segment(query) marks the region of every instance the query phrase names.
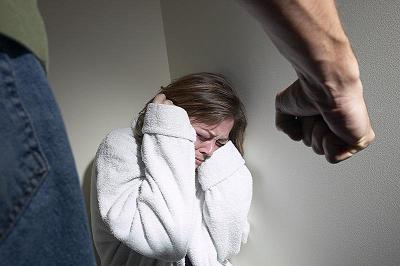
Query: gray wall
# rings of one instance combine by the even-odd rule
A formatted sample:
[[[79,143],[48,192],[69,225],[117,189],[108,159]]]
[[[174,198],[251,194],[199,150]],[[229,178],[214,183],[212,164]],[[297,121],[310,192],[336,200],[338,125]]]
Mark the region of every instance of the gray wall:
[[[49,78],[56,98],[58,102],[65,122],[81,181],[88,175],[89,166],[101,141],[110,130],[114,128],[129,126],[131,120],[142,108],[160,86],[168,84],[170,79],[160,8],[160,2],[156,0],[121,0],[112,2],[104,0],[87,0],[83,1],[73,0],[66,1],[56,0],[40,0],[39,5],[44,18],[48,34],[50,49],[50,67]]]
[[[360,62],[366,100],[377,137],[376,141],[365,151],[337,165],[329,165],[323,157],[313,154],[310,149],[297,142],[293,142],[274,128],[274,99],[276,91],[289,85],[296,78],[290,66],[272,45],[256,21],[234,1],[226,0],[161,0],[162,12],[171,77],[176,78],[187,73],[201,71],[214,71],[223,73],[235,84],[246,105],[249,119],[246,147],[246,161],[254,177],[254,193],[251,215],[252,229],[249,242],[234,261],[238,265],[308,266],[331,265],[400,265],[400,207],[399,152],[400,148],[399,131],[399,101],[398,82],[399,72],[400,9],[398,1],[338,1],[339,11]]]
[[[236,265],[310,266],[331,265],[400,265],[400,242],[399,117],[399,94],[397,86],[399,73],[400,8],[396,0],[376,1],[338,1],[340,14],[360,62],[366,100],[377,137],[375,143],[365,151],[338,165],[331,165],[300,143],[292,142],[274,128],[274,99],[276,91],[290,84],[296,78],[290,66],[278,53],[255,20],[234,1],[224,0],[164,0],[160,2],[155,0],[131,0],[117,1],[95,0],[79,1],[39,0],[40,6],[46,22],[50,46],[50,70],[49,77],[64,118],[82,182],[101,139],[113,128],[128,126],[131,119],[160,86],[168,83],[170,79],[195,71],[213,71],[225,73],[236,86],[247,107],[249,122],[246,145],[246,161],[254,177],[254,193],[251,215],[252,232],[248,243],[234,261]]]

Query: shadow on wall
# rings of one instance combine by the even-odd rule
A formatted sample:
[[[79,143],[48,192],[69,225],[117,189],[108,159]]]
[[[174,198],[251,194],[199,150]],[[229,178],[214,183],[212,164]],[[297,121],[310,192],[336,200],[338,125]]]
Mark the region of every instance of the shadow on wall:
[[[90,233],[92,237],[92,241],[94,244],[91,228],[91,223],[90,204],[91,184],[92,170],[94,159],[92,159],[86,168],[84,173],[83,180],[82,189],[87,213],[89,224],[90,229]],[[97,265],[101,265],[100,263],[100,259],[95,248],[93,243],[93,249],[95,254]]]

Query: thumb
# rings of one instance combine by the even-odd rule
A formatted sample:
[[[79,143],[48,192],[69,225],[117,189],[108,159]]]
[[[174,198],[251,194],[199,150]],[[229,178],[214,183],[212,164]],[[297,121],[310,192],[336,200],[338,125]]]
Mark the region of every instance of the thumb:
[[[275,107],[276,111],[275,122],[276,128],[281,131],[288,135],[292,140],[299,141],[301,140],[303,136],[301,120],[297,117],[306,116],[310,116],[318,114],[317,110],[313,105],[308,99],[301,86],[299,80],[297,80],[287,88],[278,93],[275,100]]]
[[[297,116],[308,116],[319,115],[319,112],[312,102],[309,96],[305,93],[300,80],[298,79],[287,88],[281,91],[276,95],[275,104],[276,110],[280,112],[288,115]]]

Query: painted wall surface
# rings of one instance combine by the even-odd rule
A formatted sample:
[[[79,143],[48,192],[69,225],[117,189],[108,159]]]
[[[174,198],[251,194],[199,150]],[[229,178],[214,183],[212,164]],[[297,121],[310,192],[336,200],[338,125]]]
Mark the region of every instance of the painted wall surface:
[[[249,243],[244,246],[239,256],[233,260],[235,265],[310,266],[330,265],[335,266],[352,265],[400,265],[400,138],[400,120],[398,82],[400,74],[399,68],[400,8],[397,1],[338,1],[339,12],[360,63],[365,96],[377,139],[368,149],[337,165],[331,165],[300,142],[294,142],[276,130],[274,124],[274,99],[277,91],[291,84],[296,78],[291,66],[274,48],[259,24],[236,1],[224,0],[185,1],[177,0],[162,0],[161,5],[171,78],[177,78],[190,72],[207,71],[223,73],[233,82],[246,105],[249,121],[246,144],[246,161],[254,177],[254,195],[250,218],[252,227]]]
[[[63,116],[76,162],[79,175],[83,184],[85,177],[90,176],[89,166],[101,141],[111,129],[121,127],[128,127],[134,115],[138,113],[161,85],[167,85],[170,80],[160,6],[160,2],[156,0],[128,0],[111,2],[106,0],[68,1],[40,0],[39,5],[44,18],[48,34],[50,49],[50,66],[49,79]]]

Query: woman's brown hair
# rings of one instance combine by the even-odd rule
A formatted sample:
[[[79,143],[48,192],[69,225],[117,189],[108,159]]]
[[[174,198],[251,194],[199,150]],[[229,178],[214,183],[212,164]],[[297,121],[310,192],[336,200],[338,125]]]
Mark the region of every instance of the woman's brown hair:
[[[243,156],[244,150],[243,144],[245,131],[247,124],[247,120],[245,114],[245,109],[243,104],[237,95],[229,82],[223,75],[203,72],[184,76],[174,81],[166,87],[162,87],[157,94],[162,93],[177,106],[183,108],[187,113],[191,120],[209,125],[214,125],[219,123],[226,119],[230,118],[234,119],[234,125],[230,133],[229,138]],[[141,111],[137,120],[135,128],[135,137],[141,142],[143,135],[141,131],[143,124],[144,117],[147,105],[153,101],[152,98]]]

